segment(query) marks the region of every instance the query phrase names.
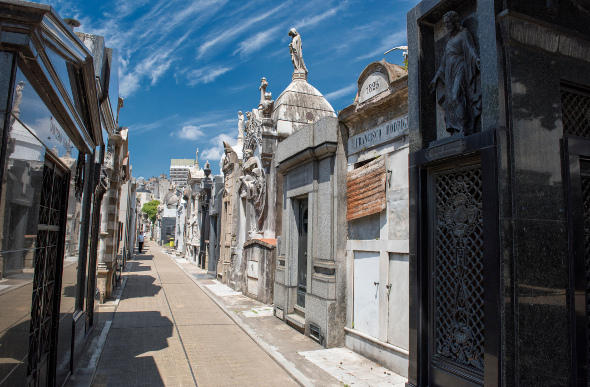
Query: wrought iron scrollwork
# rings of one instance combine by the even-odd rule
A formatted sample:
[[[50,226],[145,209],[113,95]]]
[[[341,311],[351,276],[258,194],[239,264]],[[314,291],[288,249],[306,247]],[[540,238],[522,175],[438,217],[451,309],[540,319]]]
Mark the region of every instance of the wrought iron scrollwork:
[[[484,364],[483,276],[483,233],[481,168],[475,167],[470,169],[438,176],[436,181],[437,199],[437,243],[435,256],[436,278],[436,355],[483,372]]]

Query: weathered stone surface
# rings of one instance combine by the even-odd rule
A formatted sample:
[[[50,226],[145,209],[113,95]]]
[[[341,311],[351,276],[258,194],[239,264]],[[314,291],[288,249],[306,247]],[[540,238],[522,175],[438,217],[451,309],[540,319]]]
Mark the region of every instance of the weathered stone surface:
[[[307,124],[318,121],[321,117],[335,117],[336,115],[333,108],[318,90],[307,82],[301,80],[297,80],[292,82],[281,94],[275,101],[275,107],[272,115],[272,119],[275,124],[275,129],[278,134],[290,134],[298,130]]]

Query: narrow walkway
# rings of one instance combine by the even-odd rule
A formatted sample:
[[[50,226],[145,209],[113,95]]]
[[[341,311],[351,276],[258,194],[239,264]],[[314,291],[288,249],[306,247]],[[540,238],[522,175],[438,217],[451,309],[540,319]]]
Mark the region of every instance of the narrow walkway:
[[[93,386],[247,386],[294,386],[299,385],[270,357],[191,280],[181,268],[151,241],[148,245],[149,250],[143,254],[138,254],[131,264],[131,269],[96,370]]]

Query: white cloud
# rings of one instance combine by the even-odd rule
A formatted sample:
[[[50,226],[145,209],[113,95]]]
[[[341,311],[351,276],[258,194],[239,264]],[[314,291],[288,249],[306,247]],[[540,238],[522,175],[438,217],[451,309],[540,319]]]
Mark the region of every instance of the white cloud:
[[[321,22],[335,15],[335,14],[346,6],[346,2],[336,7],[334,7],[325,12],[321,14],[306,18],[296,24],[296,29],[307,27],[311,27],[316,25]]]
[[[209,141],[212,145],[212,146],[204,150],[202,154],[203,159],[208,160],[220,160],[224,154],[225,150],[223,144],[224,141],[231,145],[233,148],[237,143],[237,139],[226,134],[219,134]]]
[[[350,85],[340,89],[327,94],[324,97],[328,100],[337,100],[345,96],[349,96],[356,92],[358,87],[357,84],[354,84]]]
[[[197,59],[201,59],[215,46],[226,43],[237,38],[243,32],[255,24],[267,19],[286,5],[287,4],[282,4],[263,14],[235,23],[235,20],[232,28],[230,28],[221,33],[217,31],[209,36],[216,36],[211,38],[199,47],[198,52]]]
[[[104,36],[106,46],[119,49],[120,96],[125,97],[130,96],[145,85],[154,85],[170,70],[173,63],[183,58],[183,53],[190,50],[186,42],[196,30],[207,23],[229,0],[127,0],[118,3],[108,12],[103,13],[101,18],[81,18],[82,26],[78,31]],[[75,2],[66,0],[57,0],[63,10],[67,9]]]
[[[277,32],[281,26],[276,26],[276,27],[260,32],[253,36],[245,40],[240,43],[238,49],[234,51],[234,55],[239,53],[241,57],[245,57],[259,50],[264,46],[270,41],[278,37]]]
[[[212,66],[207,66],[197,69],[189,71],[186,75],[188,80],[188,84],[192,86],[202,83],[208,83],[212,82],[220,76],[232,70],[234,68],[230,67],[216,66],[210,65]]]
[[[163,127],[169,127],[171,122],[177,119],[177,115],[172,115],[150,123],[146,124],[138,124],[130,125],[129,128],[130,132],[138,133],[142,133]]]
[[[407,30],[403,29],[383,38],[380,44],[377,48],[366,54],[360,56],[355,59],[355,61],[360,61],[370,59],[376,59],[376,57],[382,57],[384,52],[392,48],[407,43]]]
[[[171,135],[175,135],[174,134],[182,139],[193,140],[197,140],[201,138],[204,134],[204,133],[201,128],[196,126],[191,125],[187,125],[182,127],[179,131],[173,132],[172,131]]]

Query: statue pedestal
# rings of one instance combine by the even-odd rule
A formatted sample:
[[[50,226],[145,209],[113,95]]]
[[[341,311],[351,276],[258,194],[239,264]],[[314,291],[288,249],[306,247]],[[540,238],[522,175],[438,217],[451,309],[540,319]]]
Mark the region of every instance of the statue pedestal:
[[[302,80],[303,81],[307,81],[307,71],[303,70],[294,70],[293,74],[292,75],[292,81]]]

